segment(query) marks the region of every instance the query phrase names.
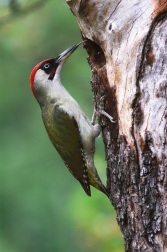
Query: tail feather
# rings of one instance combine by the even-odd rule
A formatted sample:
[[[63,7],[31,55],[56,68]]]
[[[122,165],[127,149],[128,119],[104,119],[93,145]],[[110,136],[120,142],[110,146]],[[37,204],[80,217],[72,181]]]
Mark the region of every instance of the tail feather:
[[[94,187],[102,192],[108,197],[109,197],[109,192],[105,186],[103,184],[94,166],[93,168],[89,169],[88,173],[88,177],[90,185]]]
[[[89,181],[79,181],[85,192],[88,196],[91,196],[91,192],[89,183],[87,182]]]

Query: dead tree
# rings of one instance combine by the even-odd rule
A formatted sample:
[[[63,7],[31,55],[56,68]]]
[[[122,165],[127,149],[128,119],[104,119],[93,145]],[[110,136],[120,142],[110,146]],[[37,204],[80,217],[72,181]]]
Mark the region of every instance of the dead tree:
[[[167,135],[167,127],[166,123],[167,119],[167,0],[161,0],[157,1],[149,0],[66,0],[77,20],[84,40],[86,40],[85,46],[89,56],[88,60],[92,70],[92,78],[91,82],[95,100],[95,105],[97,110],[101,97],[104,97],[104,103],[105,111],[113,117],[116,123],[112,123],[105,117],[101,117],[101,124],[106,152],[107,168],[107,183],[110,190],[110,199],[116,210],[117,214],[117,220],[125,240],[125,251],[132,252],[144,251],[151,252],[155,251],[158,252],[167,251]]]

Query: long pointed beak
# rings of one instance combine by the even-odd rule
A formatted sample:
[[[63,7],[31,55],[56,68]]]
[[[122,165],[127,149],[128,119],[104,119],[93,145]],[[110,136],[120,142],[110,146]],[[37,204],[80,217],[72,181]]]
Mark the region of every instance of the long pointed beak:
[[[66,60],[78,47],[80,45],[84,43],[84,41],[81,42],[77,44],[72,46],[60,54],[56,59],[56,63],[59,63]]]

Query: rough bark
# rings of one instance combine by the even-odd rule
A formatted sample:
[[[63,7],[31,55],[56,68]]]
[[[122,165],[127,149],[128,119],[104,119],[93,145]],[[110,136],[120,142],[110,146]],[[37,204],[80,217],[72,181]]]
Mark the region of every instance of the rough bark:
[[[92,71],[92,89],[94,93],[96,107],[98,110],[98,105],[101,97],[104,96],[104,103],[105,111],[109,113],[117,123],[112,123],[105,117],[101,118],[102,131],[106,150],[107,168],[107,180],[110,191],[110,199],[116,210],[117,214],[117,219],[125,240],[125,251],[158,252],[167,251],[167,135],[167,54],[167,0],[158,0],[118,0],[66,0],[71,9],[78,21],[83,37],[86,41],[85,46],[87,50]]]

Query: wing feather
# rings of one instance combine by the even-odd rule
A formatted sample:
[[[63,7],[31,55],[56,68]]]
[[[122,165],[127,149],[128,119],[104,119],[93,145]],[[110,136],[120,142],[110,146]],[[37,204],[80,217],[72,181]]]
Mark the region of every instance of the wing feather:
[[[81,184],[86,193],[90,196],[91,195],[86,164],[84,156],[83,146],[82,143],[78,126],[76,121],[74,117],[70,117],[63,109],[60,105],[55,105],[53,109],[53,113],[52,113],[54,125],[54,137],[52,134],[52,142],[55,147],[62,158],[65,164],[69,170],[73,175]]]

